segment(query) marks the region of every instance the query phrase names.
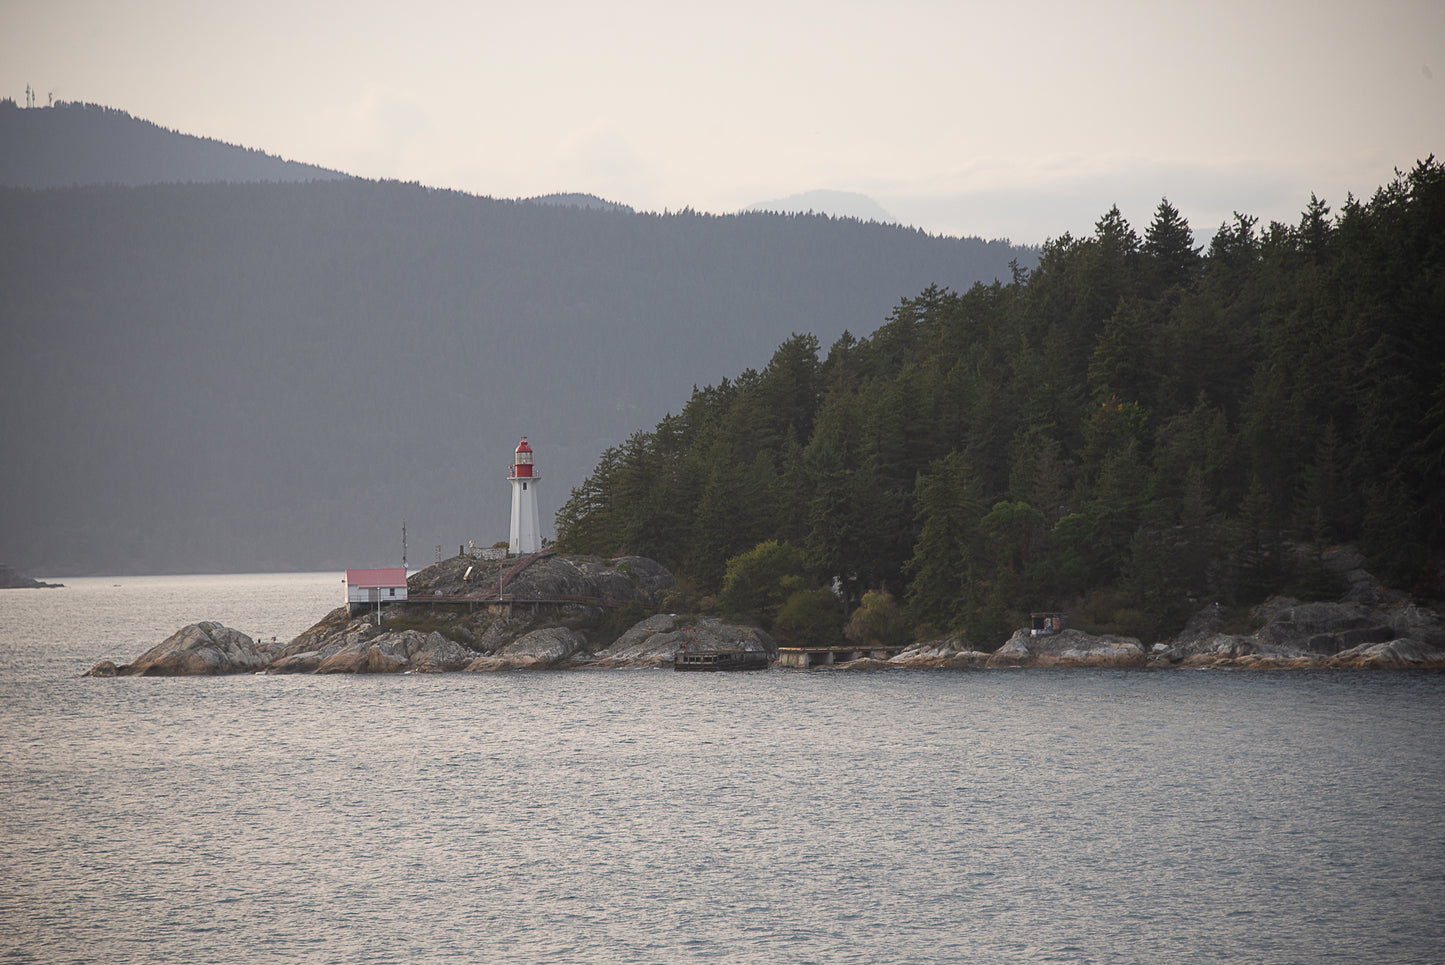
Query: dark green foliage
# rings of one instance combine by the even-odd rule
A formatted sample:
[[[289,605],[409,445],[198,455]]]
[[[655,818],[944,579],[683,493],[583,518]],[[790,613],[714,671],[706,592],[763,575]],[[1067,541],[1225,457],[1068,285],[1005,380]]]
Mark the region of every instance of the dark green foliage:
[[[844,637],[851,643],[860,647],[889,647],[900,646],[907,643],[910,633],[900,608],[892,595],[883,590],[870,590],[864,594],[860,605],[852,614],[844,631]]]
[[[725,612],[736,614],[748,613],[771,617],[789,596],[803,587],[806,575],[806,565],[803,551],[789,544],[770,540],[758,544],[749,550],[728,560],[719,602]]]
[[[843,638],[844,617],[841,601],[827,588],[800,590],[790,595],[778,614],[773,626],[773,631],[781,644],[795,646],[822,647],[840,645]]]
[[[1237,214],[1201,253],[1180,213],[1164,200],[1142,242],[1115,208],[1086,240],[1065,236],[1045,244],[1037,269],[960,294],[932,287],[900,304],[873,336],[840,338],[819,363],[817,341],[794,335],[765,370],[695,393],[663,451],[661,425],[647,459],[660,476],[694,481],[621,508],[627,449],[609,453],[574,499],[603,513],[666,519],[655,540],[628,549],[671,553],[704,590],[718,586],[724,560],[767,538],[802,547],[812,578],[836,580],[862,634],[883,587],[897,587],[913,624],[964,632],[975,646],[995,648],[1029,610],[1077,606],[1099,625],[1154,637],[1175,632],[1203,600],[1242,606],[1285,587],[1290,544],[1357,541],[1396,586],[1433,584],[1445,551],[1445,170],[1431,158],[1364,203],[1349,199],[1337,215],[1315,197],[1296,226],[1268,225]],[[747,608],[780,608],[801,635],[824,597],[775,592]],[[583,514],[567,531],[648,533],[648,525],[595,524]],[[1299,587],[1324,592],[1325,582],[1306,573]]]

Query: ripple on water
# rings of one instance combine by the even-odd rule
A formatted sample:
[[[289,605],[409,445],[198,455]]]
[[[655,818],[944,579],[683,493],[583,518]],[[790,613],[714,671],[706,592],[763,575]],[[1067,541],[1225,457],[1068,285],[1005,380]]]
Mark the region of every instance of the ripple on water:
[[[0,621],[0,804],[7,844],[1,859],[0,943],[8,960],[648,962],[1430,961],[1445,938],[1431,902],[1445,880],[1445,781],[1435,750],[1445,736],[1445,687],[1439,674],[960,673],[679,675],[663,672],[492,675],[79,680],[101,644],[55,628],[86,625],[84,614],[66,613],[43,626]],[[161,581],[154,613],[139,622],[177,628],[178,589]]]

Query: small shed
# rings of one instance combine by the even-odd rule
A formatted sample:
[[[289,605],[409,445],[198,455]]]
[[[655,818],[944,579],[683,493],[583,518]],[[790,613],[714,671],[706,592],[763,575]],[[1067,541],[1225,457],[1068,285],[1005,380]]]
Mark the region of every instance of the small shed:
[[[347,601],[354,611],[361,605],[406,601],[407,595],[406,567],[370,569],[346,569]]]
[[[1051,612],[1053,613],[1031,613],[1031,636],[1043,636],[1056,634],[1067,628],[1068,622],[1068,613]]]

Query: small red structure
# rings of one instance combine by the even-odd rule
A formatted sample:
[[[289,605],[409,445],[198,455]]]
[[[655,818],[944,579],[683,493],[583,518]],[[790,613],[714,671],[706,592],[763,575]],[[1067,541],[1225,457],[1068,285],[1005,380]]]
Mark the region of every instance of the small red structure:
[[[528,478],[533,476],[533,451],[524,436],[515,451],[512,478]]]
[[[395,568],[357,569],[346,569],[347,601],[354,613],[360,605],[376,605],[387,602],[405,601],[407,597],[406,569],[402,567]]]

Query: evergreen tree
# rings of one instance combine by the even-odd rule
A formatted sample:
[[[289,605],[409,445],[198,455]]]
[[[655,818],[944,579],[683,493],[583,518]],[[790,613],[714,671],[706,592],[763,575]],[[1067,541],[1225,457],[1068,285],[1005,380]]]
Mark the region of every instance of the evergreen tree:
[[[1151,300],[1160,299],[1173,290],[1182,290],[1192,285],[1199,268],[1198,250],[1193,243],[1193,234],[1186,219],[1166,199],[1161,200],[1146,234],[1142,247],[1142,269],[1145,279],[1145,297]]]

